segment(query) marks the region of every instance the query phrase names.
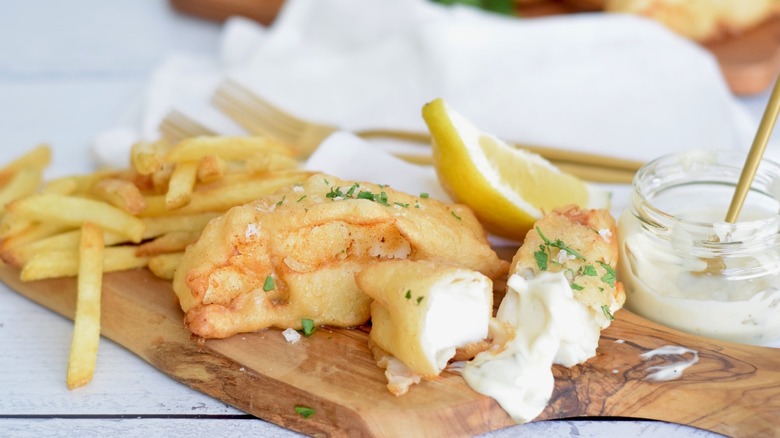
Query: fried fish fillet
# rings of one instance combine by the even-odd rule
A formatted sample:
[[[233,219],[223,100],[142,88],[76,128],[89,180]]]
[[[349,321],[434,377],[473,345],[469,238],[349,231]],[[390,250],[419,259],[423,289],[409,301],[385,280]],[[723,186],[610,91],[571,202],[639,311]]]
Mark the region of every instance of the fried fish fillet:
[[[484,230],[467,207],[409,195],[385,186],[361,182],[344,181],[328,175],[314,175],[302,184],[243,206],[236,207],[210,222],[196,243],[187,248],[173,281],[174,290],[185,313],[185,324],[194,334],[208,338],[220,338],[270,327],[301,329],[302,319],[312,319],[315,324],[348,327],[368,322],[370,298],[359,290],[353,275],[372,262],[397,259],[429,260],[453,264],[481,272],[492,279],[504,274],[508,266],[490,247]]]
[[[389,384],[388,389],[397,396],[405,393],[409,386],[394,380],[399,373],[393,369],[392,358],[396,358],[409,369],[401,375],[431,379],[437,377],[456,353],[457,349],[482,341],[488,336],[488,330],[493,311],[493,282],[482,273],[452,265],[425,261],[398,260],[379,262],[365,268],[355,275],[358,287],[374,300],[371,304],[371,314],[372,326],[369,341],[380,366],[384,363]],[[405,370],[401,365],[395,365],[398,369]]]
[[[510,274],[518,274],[528,279],[542,271],[555,272],[563,271],[572,286],[575,298],[589,308],[593,317],[601,328],[607,327],[613,318],[612,314],[623,306],[625,295],[622,284],[615,279],[615,269],[618,258],[618,245],[614,220],[608,211],[603,209],[583,210],[575,206],[567,206],[552,211],[535,223],[534,228],[527,233],[523,244],[512,259]]]
[[[780,10],[777,0],[604,0],[604,9],[609,12],[630,13],[644,16],[655,20],[663,24],[675,32],[691,39],[704,42],[718,40],[728,36],[737,35],[758,25],[777,15]]]

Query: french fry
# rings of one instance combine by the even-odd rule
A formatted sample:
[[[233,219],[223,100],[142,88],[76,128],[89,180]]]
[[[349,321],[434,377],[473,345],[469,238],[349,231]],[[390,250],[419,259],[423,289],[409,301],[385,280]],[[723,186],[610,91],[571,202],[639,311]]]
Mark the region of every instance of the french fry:
[[[7,207],[4,215],[0,216],[0,240],[4,240],[23,233],[28,229],[34,226],[34,222],[22,216],[7,210]]]
[[[93,189],[93,193],[99,198],[131,214],[136,215],[143,211],[146,207],[146,201],[137,186],[131,182],[122,179],[114,178],[106,178],[96,183]]]
[[[136,256],[152,256],[169,253],[184,251],[188,245],[194,242],[198,239],[200,232],[177,231],[173,231],[162,235],[153,240],[142,244],[138,246]]]
[[[140,243],[144,230],[143,221],[136,217],[104,202],[83,198],[44,193],[39,193],[15,201],[7,206],[9,212],[32,221],[51,222],[74,226],[80,226],[85,222],[93,222],[105,229],[127,236],[133,242]]]
[[[101,298],[104,255],[103,231],[98,225],[87,222],[82,225],[78,257],[77,298],[73,335],[67,371],[67,388],[72,389],[85,385],[91,381],[94,373],[100,336]]]
[[[81,238],[81,231],[77,229],[48,236],[20,245],[3,250],[0,254],[7,263],[16,266],[22,266],[33,257],[36,253],[54,250],[72,250],[78,248]],[[108,230],[103,232],[104,245],[108,246],[129,242],[127,237]]]
[[[166,208],[169,210],[174,210],[182,207],[186,205],[190,202],[191,197],[196,181],[198,167],[198,163],[194,161],[184,161],[176,164],[170,178],[168,185],[168,189],[165,198]]]
[[[153,238],[169,232],[178,231],[201,232],[208,222],[219,215],[217,211],[182,215],[150,217],[141,218],[146,228],[144,235],[144,239]]]
[[[117,175],[117,172],[113,170],[102,170],[90,174],[65,176],[50,181],[46,183],[42,190],[43,193],[48,193],[72,196],[89,194],[93,186],[102,179],[113,177]]]
[[[291,156],[297,156],[297,150],[291,146],[271,138],[263,137],[200,136],[183,140],[171,148],[165,159],[170,162],[195,161],[199,160],[207,155],[215,155],[225,160],[244,160],[255,154],[271,152]]]
[[[22,268],[20,275],[21,281],[31,281],[43,279],[75,276],[78,272],[78,251],[71,249],[63,249],[36,253]],[[148,258],[135,256],[137,246],[123,246],[105,247],[103,272],[112,272],[145,267],[148,263]]]
[[[0,217],[5,213],[6,205],[12,201],[34,193],[36,191],[42,180],[43,169],[34,167],[23,167],[14,172],[6,184],[0,188]]]
[[[153,274],[160,278],[168,280],[172,280],[176,270],[180,263],[183,256],[183,252],[177,252],[175,253],[163,254],[155,256],[149,258],[148,267]]]
[[[298,168],[299,164],[298,161],[293,157],[284,154],[270,153],[264,154],[256,154],[247,158],[245,165],[246,171],[257,173],[269,171],[278,171]]]
[[[51,156],[51,148],[47,145],[40,145],[38,146],[9,163],[0,169],[0,173],[7,173],[11,174],[23,168],[37,168],[42,170],[50,164]]]
[[[134,144],[131,148],[131,163],[134,169],[141,175],[150,175],[162,169],[164,165],[167,146],[168,145],[162,141],[158,142],[139,142]]]
[[[209,154],[199,160],[197,172],[197,180],[204,183],[207,183],[215,181],[223,177],[226,171],[227,166],[224,160],[213,154]]]
[[[290,172],[272,173],[244,181],[240,184],[233,184],[226,182],[222,184],[217,184],[207,190],[193,192],[189,204],[174,211],[167,209],[164,196],[157,195],[147,197],[147,209],[141,213],[141,217],[151,217],[178,214],[185,214],[209,212],[223,212],[236,205],[242,205],[263,196],[274,193],[281,188],[304,181],[312,173],[300,171]]]
[[[166,163],[160,170],[156,172],[151,175],[153,188],[158,193],[163,193],[167,192],[170,178],[172,174],[175,167],[175,163]]]
[[[65,231],[69,227],[59,224],[52,224],[48,223],[44,224],[38,223],[34,223],[28,227],[0,241],[0,257],[6,263],[13,266],[20,267],[26,259],[20,252],[25,247],[41,240]]]

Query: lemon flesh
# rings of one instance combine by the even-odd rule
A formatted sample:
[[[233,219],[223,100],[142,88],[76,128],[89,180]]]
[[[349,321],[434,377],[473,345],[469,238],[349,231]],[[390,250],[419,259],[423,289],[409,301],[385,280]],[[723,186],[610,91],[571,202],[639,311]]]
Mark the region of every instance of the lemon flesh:
[[[483,132],[464,117],[451,108],[440,98],[425,105],[422,110],[423,116],[432,137],[434,164],[438,177],[445,190],[458,202],[470,207],[487,230],[494,234],[516,240],[523,240],[527,232],[543,213],[562,206],[573,204],[583,207],[603,205],[592,205],[591,197],[592,188],[576,177],[561,171],[539,155],[513,147],[493,135]]]

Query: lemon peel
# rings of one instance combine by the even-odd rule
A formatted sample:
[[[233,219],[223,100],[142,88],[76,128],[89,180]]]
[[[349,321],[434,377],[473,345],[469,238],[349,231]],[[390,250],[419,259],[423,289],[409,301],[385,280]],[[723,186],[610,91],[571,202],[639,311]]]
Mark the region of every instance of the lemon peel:
[[[434,164],[440,182],[446,191],[458,202],[470,207],[487,230],[496,235],[516,240],[522,240],[535,221],[547,211],[570,204],[594,208],[607,206],[609,196],[572,175],[561,171],[541,156],[512,146],[493,135],[482,131],[466,118],[453,109],[441,99],[437,99],[423,106],[422,114],[431,134]]]

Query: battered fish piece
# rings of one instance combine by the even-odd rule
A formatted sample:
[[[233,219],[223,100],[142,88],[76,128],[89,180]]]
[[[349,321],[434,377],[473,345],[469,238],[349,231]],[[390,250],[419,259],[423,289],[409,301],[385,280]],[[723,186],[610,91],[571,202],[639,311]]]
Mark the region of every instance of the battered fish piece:
[[[335,177],[321,174],[312,176],[303,184],[243,206],[235,207],[209,223],[196,243],[187,248],[172,284],[185,314],[185,325],[196,335],[208,338],[221,338],[271,327],[300,329],[304,318],[313,320],[315,324],[345,327],[357,326],[368,321],[371,298],[360,291],[355,282],[354,274],[375,261],[399,259],[428,260],[457,265],[481,272],[492,279],[504,274],[509,266],[490,247],[484,231],[469,208],[459,205],[449,205],[436,200],[417,197],[374,184],[341,180]]]
[[[379,365],[385,368],[388,379],[388,388],[394,395],[401,395],[407,391],[409,384],[419,382],[419,377],[430,379],[437,377],[456,354],[456,350],[484,340],[488,335],[489,322],[492,317],[493,288],[491,280],[481,273],[456,266],[426,261],[401,260],[381,262],[368,266],[356,275],[357,286],[374,300],[371,304],[372,327],[369,341]],[[393,358],[397,359],[401,364],[394,363]]]
[[[742,33],[768,20],[780,12],[777,0],[604,0],[604,8],[607,12],[630,13],[644,16],[655,20],[663,24],[676,33],[700,42],[714,41]]]
[[[614,312],[620,309],[626,300],[622,284],[616,280],[615,269],[618,258],[618,246],[614,220],[608,211],[603,209],[591,210],[583,210],[573,205],[554,210],[535,223],[534,228],[527,233],[523,244],[513,258],[510,268],[510,274],[518,274],[528,279],[543,271],[552,272],[564,271],[572,287],[576,299],[590,308],[593,317],[602,329],[608,327],[612,320]]]

